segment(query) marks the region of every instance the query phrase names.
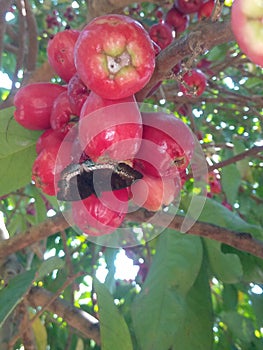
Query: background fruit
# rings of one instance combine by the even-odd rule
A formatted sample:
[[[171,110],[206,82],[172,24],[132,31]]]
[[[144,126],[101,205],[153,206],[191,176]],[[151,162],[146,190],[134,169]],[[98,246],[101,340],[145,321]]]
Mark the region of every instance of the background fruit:
[[[47,52],[48,60],[50,64],[57,74],[67,83],[76,72],[76,68],[74,62],[74,47],[80,33],[81,32],[77,30],[67,29],[66,30],[59,32],[53,37],[49,40],[47,48]]]

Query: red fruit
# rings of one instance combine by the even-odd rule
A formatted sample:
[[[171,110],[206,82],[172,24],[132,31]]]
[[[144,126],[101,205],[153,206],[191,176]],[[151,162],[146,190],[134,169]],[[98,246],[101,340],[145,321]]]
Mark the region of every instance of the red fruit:
[[[168,177],[178,177],[178,172],[184,170],[188,165],[191,159],[194,149],[194,141],[193,134],[185,123],[173,115],[162,112],[151,113],[142,113],[143,127],[143,137],[141,146],[134,160],[134,167],[146,174],[151,176]]]
[[[233,208],[231,204],[224,200],[224,202],[223,200],[221,204],[227,208],[228,210],[233,211]]]
[[[89,94],[90,94],[90,90],[86,87],[79,77],[77,73],[72,76],[72,77],[69,82],[67,88],[69,101],[72,112],[75,116],[80,116],[81,109]]]
[[[93,92],[91,92],[82,108],[79,124],[79,137],[82,148],[90,157],[93,161],[104,161],[109,159],[119,161],[132,160],[140,147],[142,132],[142,126],[141,115],[137,104],[133,96],[117,100],[108,100],[104,99]]]
[[[212,76],[214,75],[214,73],[212,69],[210,69],[210,67],[212,63],[212,62],[204,58],[203,58],[197,63],[196,67],[200,69],[201,71],[205,71],[208,74]]]
[[[219,175],[214,172],[212,172],[208,174],[208,183],[210,188],[210,192],[214,194],[218,194],[222,192],[222,189],[220,181]]]
[[[155,12],[155,14],[156,18],[161,19],[163,18],[164,13],[162,8],[160,6]]]
[[[54,101],[59,94],[66,90],[66,88],[57,84],[47,83],[32,83],[34,84],[29,84],[19,89],[14,98],[14,105],[16,108],[14,115],[15,120],[24,127],[31,130],[44,130],[50,128],[50,116]]]
[[[36,151],[38,155],[43,149],[50,147],[50,145],[55,146],[60,146],[64,136],[60,133],[52,129],[47,129],[49,130],[45,130],[38,139],[36,145]]]
[[[161,209],[163,205],[169,205],[175,198],[179,193],[181,188],[179,182],[175,182],[174,179],[166,178],[155,177],[149,176],[144,174],[143,179],[136,181],[131,187],[132,196],[131,199],[137,206],[143,207],[150,211],[157,211]]]
[[[199,96],[205,91],[207,82],[207,78],[203,72],[197,69],[192,69],[183,75],[183,80],[186,85],[181,84],[180,89],[186,96]]]
[[[127,97],[142,89],[150,79],[155,66],[155,52],[150,38],[147,32],[140,23],[127,16],[114,14],[94,18],[83,30],[80,35],[75,48],[75,62],[80,78],[88,88],[104,98],[111,99],[118,99]]]
[[[159,45],[161,49],[163,49],[169,45],[173,40],[173,35],[171,27],[163,22],[161,22],[151,26],[149,30],[149,34],[152,40],[158,45]]]
[[[64,136],[76,123],[79,118],[76,116],[74,116],[70,105],[67,91],[65,91],[59,95],[54,102],[50,118],[50,122],[52,129],[60,133]]]
[[[188,27],[189,23],[189,16],[181,13],[176,7],[172,7],[167,13],[165,19],[165,23],[166,23],[172,27],[177,33],[180,32],[182,32]]]
[[[126,215],[128,208],[128,192],[126,189],[122,189],[112,192],[103,192],[99,198],[93,195],[82,201],[77,201],[72,203],[72,209],[73,219],[76,225],[86,234],[93,236],[100,236],[114,232],[122,223]]]
[[[64,81],[68,82],[71,78],[76,72],[76,68],[74,62],[74,50],[75,44],[79,36],[80,31],[76,30],[67,29],[57,33],[53,38],[49,40],[47,48],[47,52],[48,60],[50,64],[55,71]]]
[[[232,7],[231,14],[231,26],[237,42],[240,48],[248,57],[251,61],[263,67],[263,10],[262,1],[254,0],[249,1],[245,0],[235,0]]]
[[[198,11],[198,19],[200,20],[205,18],[209,18],[211,15],[213,11],[215,4],[214,0],[208,0],[207,2],[203,3],[200,7]]]
[[[51,144],[40,152],[34,162],[32,170],[32,179],[35,183],[37,188],[41,188],[43,192],[51,196],[56,195],[57,191],[57,187],[56,180],[60,177],[56,175],[59,173],[67,166],[71,163],[71,154],[70,150],[72,145],[68,142],[67,153],[66,151],[62,158],[61,154],[59,159],[57,159],[58,154],[60,146],[60,144]]]
[[[184,14],[188,14],[198,12],[199,9],[203,2],[203,0],[176,0],[175,2],[175,6],[180,12]]]

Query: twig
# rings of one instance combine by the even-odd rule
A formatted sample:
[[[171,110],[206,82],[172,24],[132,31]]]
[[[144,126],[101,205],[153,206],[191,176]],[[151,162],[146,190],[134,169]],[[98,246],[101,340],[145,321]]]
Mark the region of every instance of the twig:
[[[86,312],[74,306],[69,302],[65,300],[60,298],[56,298],[52,303],[48,304],[49,300],[53,297],[53,293],[39,287],[32,287],[27,297],[28,300],[31,305],[36,308],[37,307],[47,305],[47,311],[57,314],[59,316],[72,327],[81,333],[85,337],[92,339],[99,345],[100,343],[100,338],[99,325],[98,320]]]
[[[226,166],[237,162],[247,157],[254,156],[261,152],[263,152],[263,146],[255,146],[250,149],[245,151],[230,158],[226,160],[220,162],[208,167],[208,172],[210,172],[216,169],[218,169]]]
[[[30,319],[31,324],[38,318],[42,315],[44,311],[50,307],[50,306],[59,296],[75,279],[83,275],[83,273],[84,272],[80,271],[74,275],[70,276],[69,275],[64,283],[49,300],[43,305],[42,306],[41,310],[40,310],[35,314],[31,320]]]

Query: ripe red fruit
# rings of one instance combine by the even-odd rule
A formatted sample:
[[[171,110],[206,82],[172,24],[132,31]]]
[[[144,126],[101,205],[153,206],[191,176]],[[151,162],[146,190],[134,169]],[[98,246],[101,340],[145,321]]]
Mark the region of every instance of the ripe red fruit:
[[[175,182],[173,178],[166,178],[154,177],[144,174],[143,178],[135,182],[131,187],[131,191],[132,195],[131,200],[137,205],[146,209],[150,211],[157,211],[161,209],[163,205],[169,205],[176,197],[179,193],[181,188],[179,181]]]
[[[231,27],[234,34],[237,42],[240,48],[248,57],[252,62],[259,65],[263,68],[263,10],[262,1],[254,0],[249,1],[245,0],[235,0],[232,7],[231,12]]]
[[[182,32],[188,27],[189,23],[189,16],[181,13],[177,8],[173,6],[167,13],[165,19],[165,23],[167,23],[169,25],[178,33]]]
[[[208,183],[210,188],[210,192],[214,194],[218,194],[222,192],[222,189],[219,176],[214,172],[210,172],[208,175]]]
[[[161,22],[151,26],[149,29],[149,34],[151,38],[156,44],[160,46],[161,49],[163,49],[169,45],[173,40],[173,36],[171,27],[163,22]]]
[[[66,90],[66,88],[57,84],[49,83],[32,83],[34,84],[29,84],[19,89],[15,96],[14,101],[14,105],[16,108],[14,115],[15,120],[24,127],[31,130],[44,130],[50,128],[50,116],[54,101],[59,94]]]
[[[200,7],[198,11],[198,19],[200,20],[205,18],[209,18],[211,15],[213,11],[215,5],[215,1],[213,0],[208,0],[207,2],[203,3]]]
[[[64,144],[63,148],[68,150],[62,156],[60,151],[60,159],[57,158],[61,144],[57,143],[50,144],[43,149],[38,155],[35,160],[32,169],[32,179],[35,183],[37,188],[41,188],[43,192],[47,194],[52,196],[56,195],[57,191],[57,186],[56,181],[59,177],[57,174],[59,173],[67,166],[71,163],[71,154],[70,150],[72,146],[68,141],[67,144],[67,148]]]
[[[188,14],[198,12],[199,9],[203,2],[203,0],[176,0],[175,2],[175,6],[181,13]]]
[[[79,137],[82,148],[90,157],[95,162],[109,160],[124,161],[133,159],[140,146],[142,133],[142,126],[141,115],[137,104],[133,96],[117,100],[108,100],[104,99],[93,92],[91,92],[82,108],[79,124]]]
[[[146,174],[151,176],[164,177],[178,177],[178,172],[184,170],[188,165],[191,159],[194,149],[194,140],[193,135],[188,126],[178,118],[173,115],[162,112],[154,112],[152,113],[142,113],[143,127],[143,136],[141,146],[134,160],[134,167]]]
[[[67,91],[65,91],[59,95],[54,102],[53,107],[51,113],[50,120],[51,128],[64,136],[76,123],[79,118],[77,116],[73,115],[70,104]]]
[[[90,93],[90,91],[81,80],[79,77],[77,73],[72,76],[72,77],[69,82],[67,88],[70,106],[72,111],[75,116],[80,116],[81,109],[86,99]]]
[[[83,29],[75,46],[75,62],[80,78],[88,88],[104,98],[111,99],[118,99],[127,97],[142,89],[150,79],[155,66],[155,54],[151,40],[147,32],[140,23],[127,16],[114,14],[111,14],[95,18]]]
[[[74,223],[87,235],[96,236],[100,236],[112,233],[121,225],[126,215],[128,208],[128,192],[126,188],[112,192],[103,192],[99,198],[93,195],[82,201],[77,201],[72,203],[72,211]]]
[[[50,64],[54,70],[64,81],[68,82],[71,78],[76,72],[76,68],[74,62],[74,50],[75,44],[79,36],[80,31],[76,30],[66,29],[65,30],[56,34],[53,38],[49,40],[47,47],[47,54],[48,60]]]
[[[50,147],[50,145],[55,146],[55,145],[60,146],[61,143],[65,135],[61,135],[63,134],[52,129],[47,129],[49,130],[45,130],[38,139],[36,145],[36,151],[38,155],[43,149]]]
[[[180,86],[180,90],[187,96],[199,96],[205,91],[207,82],[207,79],[204,73],[198,69],[192,69],[183,75],[183,80],[186,85],[186,86],[182,84]]]

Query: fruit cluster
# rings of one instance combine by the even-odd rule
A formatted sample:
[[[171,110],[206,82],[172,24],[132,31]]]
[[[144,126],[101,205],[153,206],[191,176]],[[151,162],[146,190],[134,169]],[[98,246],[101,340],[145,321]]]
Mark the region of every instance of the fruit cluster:
[[[215,0],[209,0],[205,1],[201,0],[175,0],[171,8],[164,14],[161,7],[156,10],[156,16],[159,20],[159,22],[152,25],[149,29],[149,34],[156,46],[156,54],[170,45],[175,37],[179,37],[189,26],[190,16],[198,15],[197,16],[198,21],[211,17],[215,6]],[[175,75],[181,74],[180,91],[186,96],[200,96],[205,91],[207,82],[206,76],[201,69],[202,63],[199,68],[191,69],[184,73],[181,69],[181,64],[179,63],[174,67],[173,71]],[[160,85],[159,83],[156,88]]]
[[[153,73],[155,66],[155,49],[149,34],[140,23],[127,16],[113,14],[95,18],[81,31],[69,29],[58,33],[48,42],[47,55],[51,66],[65,84],[49,83],[34,83],[21,88],[17,93],[14,100],[15,110],[14,116],[16,121],[26,128],[33,130],[44,130],[37,142],[36,147],[37,156],[32,169],[32,178],[35,183],[45,194],[57,196],[61,200],[72,201],[72,212],[75,224],[88,235],[96,235],[110,234],[122,223],[128,210],[129,202],[155,212],[165,205],[170,204],[177,196],[181,188],[186,170],[194,151],[194,140],[190,130],[179,118],[161,111],[153,112],[142,112],[135,98],[135,94],[147,84]]]

